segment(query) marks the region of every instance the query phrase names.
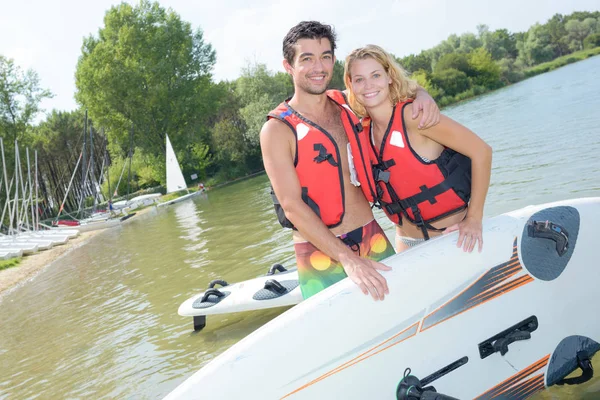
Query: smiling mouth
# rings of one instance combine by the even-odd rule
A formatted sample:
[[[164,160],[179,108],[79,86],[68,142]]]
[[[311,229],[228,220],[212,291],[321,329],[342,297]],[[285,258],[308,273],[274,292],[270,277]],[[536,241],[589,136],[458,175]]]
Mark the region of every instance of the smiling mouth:
[[[315,76],[309,77],[310,80],[316,82],[323,82],[325,80],[325,76],[323,75],[319,76]]]
[[[365,98],[369,99],[374,97],[380,92],[371,92],[373,93],[368,93],[363,95]]]

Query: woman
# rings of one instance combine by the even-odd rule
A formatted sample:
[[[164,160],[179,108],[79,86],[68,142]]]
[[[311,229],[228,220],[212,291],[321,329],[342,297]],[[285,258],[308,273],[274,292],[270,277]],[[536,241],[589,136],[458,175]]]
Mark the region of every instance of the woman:
[[[492,152],[491,147],[470,130],[442,114],[439,124],[421,131],[412,116],[412,99],[417,88],[416,82],[409,80],[406,73],[387,52],[374,44],[353,51],[345,60],[345,79],[350,107],[360,116],[364,116],[363,123],[364,133],[370,135],[373,173],[381,192],[379,202],[387,216],[396,224],[396,249],[400,252],[443,232],[459,231],[457,246],[471,252],[477,244],[480,252],[483,246],[482,233],[482,223],[484,204],[490,180]]]

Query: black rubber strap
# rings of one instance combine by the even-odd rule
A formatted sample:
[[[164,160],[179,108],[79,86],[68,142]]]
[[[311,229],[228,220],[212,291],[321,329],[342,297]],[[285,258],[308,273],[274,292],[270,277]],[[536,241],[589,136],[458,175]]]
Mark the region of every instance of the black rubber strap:
[[[280,264],[277,263],[272,265],[267,273],[267,275],[273,275],[277,272],[284,272],[288,270]]]
[[[217,289],[210,289],[206,291],[203,296],[201,302],[206,302],[210,296],[216,296],[219,298],[224,297],[225,295]]]
[[[550,239],[556,243],[556,250],[559,256],[564,255],[568,249],[569,243],[568,239],[569,237],[568,232],[560,225],[547,221],[533,221],[528,224],[528,234],[530,237],[537,238]]]
[[[585,351],[578,351],[577,354],[577,361],[578,367],[582,370],[582,374],[580,376],[571,378],[565,378],[556,383],[558,385],[575,385],[587,382],[593,377],[594,373],[592,364],[590,358],[589,354]]]
[[[273,291],[279,294],[283,294],[287,292],[287,289],[276,280],[274,279],[270,279],[272,280],[267,280],[265,283],[264,288],[268,290]]]
[[[215,287],[215,285],[219,285],[223,287],[228,286],[228,284],[226,281],[218,279],[215,279],[209,283],[209,289],[211,289]]]

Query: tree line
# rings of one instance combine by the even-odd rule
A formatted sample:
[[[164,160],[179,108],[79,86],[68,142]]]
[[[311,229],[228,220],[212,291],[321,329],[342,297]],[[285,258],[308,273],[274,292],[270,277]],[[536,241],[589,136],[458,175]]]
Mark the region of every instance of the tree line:
[[[34,124],[42,100],[53,95],[41,87],[35,71],[23,71],[11,60],[0,56],[0,136],[5,140],[8,168],[12,169],[14,141],[38,151],[41,195],[47,215],[57,211],[82,150],[86,109],[89,115],[87,138],[92,130],[95,158],[92,174],[98,183],[104,177],[101,188],[104,198],[148,188],[165,185],[165,135],[168,134],[188,183],[192,184],[191,175],[210,185],[240,177],[262,169],[258,135],[267,113],[293,94],[293,85],[287,73],[270,71],[261,63],[247,64],[236,80],[215,82],[213,70],[218,54],[204,38],[202,29],[194,29],[174,11],[147,0],[143,0],[135,6],[123,3],[106,11],[103,25],[96,34],[85,37],[76,69],[76,99],[80,107],[73,111],[52,111],[39,124]],[[544,24],[534,24],[528,31],[512,33],[505,29],[491,30],[485,25],[477,26],[477,32],[452,35],[433,48],[397,60],[442,106],[525,79],[536,66],[581,50],[600,48],[600,12],[575,12],[569,15],[556,14]],[[73,210],[83,189],[87,197],[95,190],[93,179],[82,189],[83,177],[75,175],[73,198],[66,203]],[[343,90],[343,55],[338,55],[331,87]]]

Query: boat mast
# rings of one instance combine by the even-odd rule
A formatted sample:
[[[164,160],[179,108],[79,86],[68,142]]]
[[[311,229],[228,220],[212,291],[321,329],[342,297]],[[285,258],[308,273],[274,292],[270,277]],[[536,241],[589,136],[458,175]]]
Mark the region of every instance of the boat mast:
[[[37,231],[39,228],[39,207],[38,188],[39,184],[38,177],[38,163],[37,150],[35,150],[35,200],[36,198],[35,205],[35,230]]]
[[[82,170],[81,193],[80,201],[79,202],[78,213],[82,212],[81,211],[85,196],[85,187],[87,172],[87,158],[86,147],[87,139],[86,141],[87,134],[88,114],[86,108],[85,115],[84,125],[83,140],[83,147],[82,151],[83,157]]]
[[[128,175],[127,194],[129,198],[130,193],[131,173],[132,155],[133,151],[132,146],[133,148],[133,139],[134,127],[132,122],[130,133],[130,137],[129,158],[129,168]]]
[[[11,208],[10,203],[10,190],[8,182],[6,165],[4,149],[3,140],[0,136],[0,147],[2,155],[3,173],[7,199],[6,204],[8,208],[8,212],[10,217],[9,234],[12,228],[13,222],[13,217]],[[1,222],[5,221],[4,220],[4,210],[3,213]],[[12,187],[12,180],[11,185]]]

